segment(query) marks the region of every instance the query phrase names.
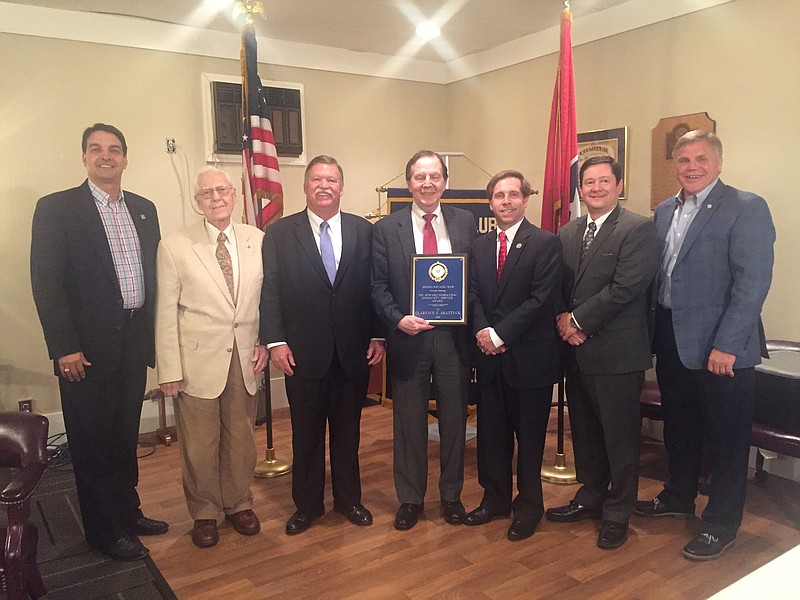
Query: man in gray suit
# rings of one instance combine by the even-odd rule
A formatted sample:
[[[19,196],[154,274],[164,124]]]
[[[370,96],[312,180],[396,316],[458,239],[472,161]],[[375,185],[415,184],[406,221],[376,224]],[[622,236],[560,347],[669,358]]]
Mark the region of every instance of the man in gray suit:
[[[654,347],[657,358],[656,367],[664,416],[664,440],[669,459],[669,477],[661,493],[655,499],[639,503],[636,513],[652,517],[670,516],[693,517],[704,439],[710,444],[710,487],[708,504],[702,515],[702,532],[682,549],[684,557],[695,560],[714,560],[733,543],[743,516],[754,396],[754,368],[767,353],[760,313],[771,283],[775,232],[768,206],[763,198],[725,185],[719,178],[722,166],[722,144],[715,134],[693,130],[680,138],[673,149],[677,178],[683,189],[656,208],[655,221],[662,244],[662,260],[658,279]]]
[[[463,482],[464,451],[469,379],[469,332],[466,326],[435,326],[424,319],[410,314],[410,272],[411,256],[418,253],[435,254],[467,253],[477,232],[476,221],[470,212],[439,203],[448,178],[446,165],[439,155],[428,149],[416,153],[406,164],[406,181],[413,198],[413,204],[377,222],[374,229],[372,275],[372,300],[377,313],[386,325],[388,359],[391,376],[394,424],[394,479],[400,506],[395,519],[395,527],[399,530],[412,529],[422,511],[427,481],[427,421],[430,383],[433,376],[441,441],[440,448],[441,472],[439,483],[442,515],[448,523],[456,525],[463,523],[465,511],[460,499]]]
[[[653,221],[622,208],[618,200],[623,188],[621,166],[608,156],[598,156],[585,160],[580,170],[580,192],[589,214],[567,224],[559,231],[564,257],[563,310],[557,317],[558,332],[569,345],[566,388],[577,476],[582,485],[568,505],[546,510],[550,521],[573,522],[593,516],[603,516],[597,542],[600,548],[611,549],[622,545],[627,539],[628,521],[636,506],[641,422],[639,399],[645,370],[652,367],[648,321],[648,291],[658,268],[659,246]]]

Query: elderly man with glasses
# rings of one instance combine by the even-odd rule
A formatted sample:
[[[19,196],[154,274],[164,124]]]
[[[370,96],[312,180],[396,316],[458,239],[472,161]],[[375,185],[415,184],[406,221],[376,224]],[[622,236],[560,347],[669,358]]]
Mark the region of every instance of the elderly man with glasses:
[[[214,546],[218,540],[217,522],[223,517],[242,535],[254,535],[260,531],[260,523],[252,508],[253,497],[250,489],[256,461],[256,448],[253,431],[256,407],[257,377],[267,364],[268,350],[258,343],[259,307],[263,274],[261,255],[263,232],[253,226],[231,222],[236,193],[226,173],[208,166],[201,170],[197,178],[195,201],[205,217],[202,221],[171,234],[160,243],[157,258],[156,342],[158,378],[163,393],[174,398],[177,431],[180,442],[184,491],[189,511],[194,521],[191,540],[199,547]]]

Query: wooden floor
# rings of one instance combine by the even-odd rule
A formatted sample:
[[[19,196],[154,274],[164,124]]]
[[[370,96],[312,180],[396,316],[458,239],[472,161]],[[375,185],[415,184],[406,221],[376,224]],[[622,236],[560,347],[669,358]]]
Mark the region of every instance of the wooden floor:
[[[481,527],[450,526],[438,516],[438,445],[431,444],[428,492],[425,515],[411,532],[398,532],[392,526],[397,504],[392,478],[391,410],[377,405],[363,410],[361,458],[364,503],[376,518],[372,527],[360,528],[349,524],[343,516],[331,511],[300,536],[287,537],[284,532],[285,522],[294,510],[290,495],[291,476],[254,480],[255,510],[263,522],[260,535],[241,537],[227,523],[220,527],[220,544],[207,550],[193,547],[189,534],[192,524],[182,494],[178,448],[159,446],[154,454],[140,460],[140,494],[146,515],[170,522],[168,535],[145,539],[154,560],[179,598],[319,600],[353,598],[374,600],[429,599],[607,598],[611,599],[654,598],[706,598],[800,543],[800,484],[773,477],[763,487],[750,480],[746,513],[736,544],[717,561],[696,564],[681,557],[681,547],[698,532],[699,521],[632,517],[629,542],[614,552],[596,548],[597,522],[590,520],[568,525],[542,521],[533,537],[515,544],[505,539],[509,520],[497,520]],[[666,470],[662,444],[649,441],[643,445],[640,498],[650,498],[660,491]],[[477,506],[482,492],[477,480],[475,439],[467,444],[463,499],[468,511]],[[279,458],[291,458],[288,408],[275,411],[274,446]],[[545,506],[562,505],[571,499],[577,486],[544,483]],[[544,461],[552,465],[555,449],[555,413]],[[263,426],[257,434],[263,457],[265,435]],[[329,491],[325,501],[329,510],[332,502]],[[698,515],[706,500],[701,497]]]

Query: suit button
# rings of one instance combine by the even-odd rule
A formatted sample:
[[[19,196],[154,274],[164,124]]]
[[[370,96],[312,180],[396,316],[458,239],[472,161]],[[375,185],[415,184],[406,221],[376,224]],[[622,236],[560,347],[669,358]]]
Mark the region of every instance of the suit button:
[[[238,323],[234,323],[234,328],[238,328],[239,324]]]
[[[227,352],[230,353],[232,353],[232,348],[227,348]]]
[[[122,330],[122,325],[116,325],[116,330]]]

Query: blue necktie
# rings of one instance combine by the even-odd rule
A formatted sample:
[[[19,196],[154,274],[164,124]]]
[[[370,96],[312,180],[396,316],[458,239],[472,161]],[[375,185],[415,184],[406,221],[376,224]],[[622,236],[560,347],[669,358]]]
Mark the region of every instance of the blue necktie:
[[[330,227],[328,221],[323,221],[320,226],[320,249],[322,261],[331,284],[334,283],[336,276],[336,264],[333,246],[329,231]]]

